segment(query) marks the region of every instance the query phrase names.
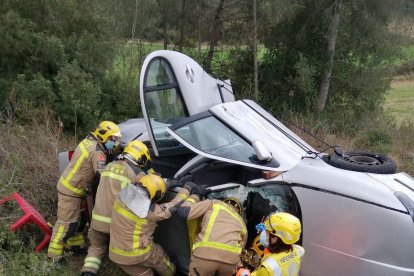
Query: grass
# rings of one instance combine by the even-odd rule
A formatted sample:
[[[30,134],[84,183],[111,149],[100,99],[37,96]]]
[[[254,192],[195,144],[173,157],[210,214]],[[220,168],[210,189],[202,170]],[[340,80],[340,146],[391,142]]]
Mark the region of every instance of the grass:
[[[414,120],[414,80],[400,80],[391,82],[391,90],[387,96],[385,101],[384,108],[386,114],[390,115],[395,118],[398,125],[404,122]]]

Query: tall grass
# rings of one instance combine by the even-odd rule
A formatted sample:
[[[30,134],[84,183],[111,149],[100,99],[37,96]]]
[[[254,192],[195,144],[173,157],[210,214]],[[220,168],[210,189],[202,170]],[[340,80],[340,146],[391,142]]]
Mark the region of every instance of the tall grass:
[[[339,145],[343,151],[364,150],[387,154],[397,162],[397,171],[404,171],[414,176],[414,120],[406,120],[399,124],[396,124],[393,118],[382,113],[375,114],[367,114],[363,120],[355,123],[354,131],[344,131],[342,132],[334,131],[336,128],[326,121],[317,117],[294,114],[289,114],[283,122],[318,151],[322,151],[327,149],[327,153],[333,154],[333,150],[329,146]]]

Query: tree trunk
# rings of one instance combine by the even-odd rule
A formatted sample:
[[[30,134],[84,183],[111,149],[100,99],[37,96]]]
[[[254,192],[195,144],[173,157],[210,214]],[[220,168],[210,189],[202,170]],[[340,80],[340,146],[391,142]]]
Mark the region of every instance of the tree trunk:
[[[258,79],[258,69],[257,50],[257,9],[256,11],[257,5],[257,1],[253,0],[253,52],[254,72],[254,97],[257,102],[259,98]]]
[[[202,42],[201,33],[201,27],[202,19],[201,14],[202,16],[201,7],[201,1],[198,1],[197,10],[198,8],[198,52],[200,55],[201,51],[201,46]]]
[[[211,71],[211,64],[214,53],[214,50],[217,43],[219,39],[221,31],[221,18],[223,10],[223,8],[225,0],[220,0],[220,1],[215,13],[215,16],[211,32],[210,44],[206,63],[206,71],[209,72]]]
[[[162,23],[163,35],[163,46],[164,50],[167,50],[168,46],[167,26],[167,17],[166,4],[162,5],[161,2],[163,0],[157,0],[158,5],[160,10]]]
[[[181,0],[182,2],[181,8],[180,25],[180,36],[179,40],[178,47],[179,52],[182,52],[184,41],[184,27],[186,15],[185,11],[186,1],[187,0]]]
[[[340,19],[340,12],[341,0],[335,0],[333,13],[330,26],[328,32],[327,42],[328,62],[327,70],[325,72],[323,78],[321,82],[319,93],[317,101],[316,111],[319,113],[323,112],[325,107],[328,95],[334,60],[336,42]]]

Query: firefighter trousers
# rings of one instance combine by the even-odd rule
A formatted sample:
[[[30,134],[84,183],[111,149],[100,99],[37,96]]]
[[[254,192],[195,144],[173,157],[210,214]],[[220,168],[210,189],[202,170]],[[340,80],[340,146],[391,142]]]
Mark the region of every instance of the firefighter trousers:
[[[222,276],[235,275],[237,271],[237,264],[232,265],[219,262],[215,261],[208,260],[192,256],[191,261],[189,268],[189,272],[188,276],[198,276],[213,275]]]
[[[130,275],[138,276],[154,276],[154,269],[158,275],[163,276],[173,276],[175,272],[175,266],[170,260],[168,256],[165,252],[160,245],[154,243],[153,248],[149,257],[146,261],[137,264],[131,265],[119,265],[124,271]]]
[[[83,248],[85,245],[83,235],[84,234],[80,232],[76,232],[78,228],[80,213],[82,198],[74,197],[69,196],[58,193],[58,203],[57,220],[54,226],[52,235],[48,250],[48,257],[49,257],[55,260],[60,260],[62,257],[63,249],[65,245],[71,247],[78,247]]]
[[[88,249],[88,253],[83,265],[82,272],[89,272],[97,274],[102,262],[103,258],[108,255],[109,239],[110,238],[109,234],[98,231],[92,228],[90,228],[88,232],[88,237],[90,245]]]

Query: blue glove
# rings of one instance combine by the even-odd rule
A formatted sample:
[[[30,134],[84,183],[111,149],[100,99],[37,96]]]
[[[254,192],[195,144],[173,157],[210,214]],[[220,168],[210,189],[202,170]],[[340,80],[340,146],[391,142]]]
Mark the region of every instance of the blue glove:
[[[257,224],[255,227],[258,233],[262,232],[262,231],[266,230],[266,227],[264,223],[259,223],[261,224]]]

